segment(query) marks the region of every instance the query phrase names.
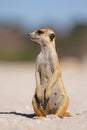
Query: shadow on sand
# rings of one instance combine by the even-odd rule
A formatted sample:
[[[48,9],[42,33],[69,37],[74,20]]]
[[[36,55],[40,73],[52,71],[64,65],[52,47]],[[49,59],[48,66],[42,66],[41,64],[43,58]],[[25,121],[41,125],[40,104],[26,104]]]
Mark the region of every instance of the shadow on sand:
[[[35,114],[29,114],[21,113],[13,111],[14,112],[0,112],[0,114],[10,114],[14,115],[21,116],[28,118],[32,118],[36,116]]]

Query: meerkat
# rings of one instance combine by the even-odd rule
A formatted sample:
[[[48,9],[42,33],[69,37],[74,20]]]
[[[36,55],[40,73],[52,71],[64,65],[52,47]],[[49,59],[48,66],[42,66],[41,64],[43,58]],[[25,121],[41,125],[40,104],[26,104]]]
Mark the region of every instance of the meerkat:
[[[31,33],[28,33],[28,37],[33,41],[40,44],[41,48],[41,50],[38,56],[37,55],[35,71],[36,85],[35,94],[33,98],[32,103],[34,110],[35,114],[38,116],[45,116],[50,114],[54,114],[60,117],[69,116],[71,115],[67,112],[66,112],[69,102],[69,100],[64,87],[61,76],[61,71],[60,69],[58,56],[56,51],[55,42],[55,34],[53,30],[49,28],[43,28],[45,29],[40,29],[35,31]]]

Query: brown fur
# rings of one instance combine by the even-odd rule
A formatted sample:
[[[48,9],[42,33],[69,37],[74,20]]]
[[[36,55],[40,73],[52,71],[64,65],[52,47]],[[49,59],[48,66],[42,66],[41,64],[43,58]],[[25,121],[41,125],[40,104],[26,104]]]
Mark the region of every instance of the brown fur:
[[[59,60],[56,52],[55,43],[55,39],[54,37],[53,41],[50,41],[49,35],[53,33],[54,35],[54,33],[51,29],[45,28],[47,29],[40,29],[45,33],[40,35],[37,35],[36,33],[37,29],[35,32],[27,35],[31,38],[30,39],[40,44],[41,46],[41,51],[39,55],[37,56],[35,73],[36,81],[36,88],[34,97],[32,102],[35,113],[38,116],[45,116],[49,114],[55,114],[61,117],[65,116],[69,116],[69,113],[66,112],[69,102],[68,96],[67,95],[62,81],[60,68],[59,64]]]

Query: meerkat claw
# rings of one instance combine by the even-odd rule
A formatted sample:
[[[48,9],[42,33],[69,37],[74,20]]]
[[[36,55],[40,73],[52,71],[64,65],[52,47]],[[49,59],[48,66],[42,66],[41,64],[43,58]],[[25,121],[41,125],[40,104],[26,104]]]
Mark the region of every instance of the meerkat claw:
[[[51,97],[49,97],[47,97],[46,102],[47,104],[50,98]]]
[[[50,98],[50,93],[47,93],[51,91],[46,91],[46,90],[45,88],[44,95],[44,100],[46,103],[46,105],[49,100]]]

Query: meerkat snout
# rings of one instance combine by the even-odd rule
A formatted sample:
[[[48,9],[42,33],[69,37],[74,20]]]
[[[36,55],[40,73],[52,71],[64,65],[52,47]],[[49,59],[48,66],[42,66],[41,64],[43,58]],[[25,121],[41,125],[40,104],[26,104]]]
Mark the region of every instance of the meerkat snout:
[[[30,34],[28,32],[27,36],[30,37]]]

